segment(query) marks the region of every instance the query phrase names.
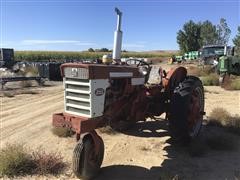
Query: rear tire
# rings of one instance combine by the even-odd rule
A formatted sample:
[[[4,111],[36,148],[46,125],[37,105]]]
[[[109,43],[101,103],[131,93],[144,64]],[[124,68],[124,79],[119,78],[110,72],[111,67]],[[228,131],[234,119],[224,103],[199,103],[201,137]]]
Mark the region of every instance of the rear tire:
[[[202,82],[197,77],[191,76],[187,76],[185,80],[176,87],[172,96],[170,100],[170,107],[168,116],[169,122],[169,127],[170,133],[173,139],[179,141],[186,143],[190,141],[193,138],[197,136],[200,131],[202,125],[204,110],[204,92]]]
[[[73,153],[73,171],[75,175],[79,178],[86,180],[91,179],[97,175],[99,171],[103,160],[104,154],[104,145],[102,139],[100,139],[100,146],[99,151],[96,156],[94,151],[95,149],[93,140],[91,137],[87,137],[80,141],[76,146]]]

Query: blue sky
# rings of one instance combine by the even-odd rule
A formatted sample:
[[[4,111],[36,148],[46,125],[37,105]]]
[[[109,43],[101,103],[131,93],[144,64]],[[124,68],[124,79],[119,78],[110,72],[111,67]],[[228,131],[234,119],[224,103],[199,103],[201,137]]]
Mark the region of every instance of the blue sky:
[[[179,48],[176,42],[176,35],[178,30],[182,28],[183,24],[192,18],[195,22],[209,20],[215,24],[219,23],[221,17],[225,18],[232,32],[229,44],[233,44],[231,39],[237,34],[237,28],[240,24],[240,0],[158,0],[121,0],[117,1],[105,0],[94,1],[60,0],[0,0],[1,21],[0,25],[1,35],[1,46],[14,48],[17,50],[59,50],[76,51],[85,50],[89,48],[100,48],[104,47],[112,49],[113,39],[113,34],[116,27],[116,16],[114,10],[116,6],[123,12],[123,22],[122,26],[123,34],[123,49],[139,51],[150,50],[175,50]]]

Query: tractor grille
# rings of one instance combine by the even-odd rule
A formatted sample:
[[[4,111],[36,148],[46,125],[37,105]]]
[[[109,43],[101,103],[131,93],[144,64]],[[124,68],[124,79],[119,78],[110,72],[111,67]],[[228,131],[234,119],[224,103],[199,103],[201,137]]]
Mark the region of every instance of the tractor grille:
[[[66,77],[64,80],[65,90],[65,111],[68,113],[85,117],[91,117],[91,110],[90,112],[91,106],[90,87],[90,83],[89,79],[79,79]]]

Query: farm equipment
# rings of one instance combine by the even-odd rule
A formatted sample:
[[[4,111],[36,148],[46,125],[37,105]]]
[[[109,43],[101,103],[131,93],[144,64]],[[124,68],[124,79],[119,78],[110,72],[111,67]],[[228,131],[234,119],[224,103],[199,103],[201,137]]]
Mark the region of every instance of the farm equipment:
[[[199,51],[191,51],[184,54],[184,59],[188,61],[191,60],[189,61],[194,60],[195,60],[199,58]]]
[[[173,55],[170,59],[169,57],[168,64],[173,64],[177,62],[178,63],[183,63],[181,62],[185,61],[184,56],[179,56],[181,55],[177,56]]]
[[[187,62],[185,61],[190,62],[199,58],[200,54],[199,51],[191,51],[189,52],[188,52],[181,56],[182,55],[174,56],[170,58],[168,63],[171,64],[175,63],[176,62],[178,63]]]
[[[0,65],[1,71],[7,71],[5,70],[16,72],[23,70],[28,67],[37,69],[38,73],[38,75],[27,77],[15,74],[15,76],[7,77],[1,77],[0,82],[2,88],[7,82],[22,81],[27,81],[34,80],[41,84],[43,83],[45,79],[51,80],[54,81],[61,81],[62,79],[60,69],[60,65],[64,63],[60,62],[18,62],[14,60],[14,50],[12,49],[4,48],[0,48]]]
[[[182,56],[178,55],[180,56],[175,56],[177,62],[181,63],[181,62],[185,60],[184,57],[185,56]]]
[[[63,77],[64,91],[64,112],[53,114],[52,123],[55,128],[68,128],[76,133],[77,144],[73,152],[73,171],[78,178],[89,179],[93,177],[98,173],[102,163],[104,155],[104,144],[102,138],[96,133],[95,129],[109,125],[114,129],[120,131],[124,131],[135,125],[136,122],[143,121],[148,117],[160,116],[161,114],[166,113],[166,118],[169,122],[169,128],[171,136],[178,141],[187,142],[198,135],[202,124],[204,112],[204,92],[202,84],[199,78],[187,75],[187,70],[183,67],[178,67],[167,72],[158,67],[155,77],[159,77],[159,82],[154,84],[147,84],[149,79],[152,67],[147,63],[142,60],[133,59],[129,60],[123,65],[115,62],[120,62],[121,50],[122,33],[120,29],[122,13],[116,8],[118,19],[117,29],[115,32],[115,37],[113,53],[113,59],[116,64],[98,64],[68,63],[61,65],[61,72]]]
[[[0,49],[0,68],[4,67],[9,68],[11,68],[14,64],[15,63],[14,60],[14,51],[13,49],[1,48]]]
[[[217,68],[220,75],[219,80],[220,84],[223,84],[226,78],[227,79],[228,79],[230,75],[235,75],[240,76],[240,57],[238,56],[234,56],[234,47],[233,49],[231,55],[225,55],[219,58],[219,62]]]
[[[41,85],[43,83],[41,77],[1,77],[0,79],[1,89],[3,89],[5,84],[8,82],[24,81],[28,81],[33,80],[37,81],[37,83]]]
[[[217,65],[220,57],[224,55],[225,47],[224,45],[209,45],[207,46],[203,46],[203,47],[200,51],[200,63],[204,65]],[[229,51],[230,49],[230,47],[227,47],[226,51]]]

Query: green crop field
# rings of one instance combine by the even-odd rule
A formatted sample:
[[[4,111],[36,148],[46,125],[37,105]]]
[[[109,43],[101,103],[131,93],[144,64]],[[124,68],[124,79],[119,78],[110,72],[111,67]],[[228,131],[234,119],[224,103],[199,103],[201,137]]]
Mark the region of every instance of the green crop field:
[[[15,60],[18,61],[56,61],[73,60],[92,59],[102,58],[103,54],[107,54],[112,52],[80,52],[74,51],[76,52],[64,51],[16,51],[15,54]],[[123,58],[131,57],[142,58],[156,58],[169,57],[177,53],[175,52],[162,51],[158,52],[123,52],[122,55]]]

